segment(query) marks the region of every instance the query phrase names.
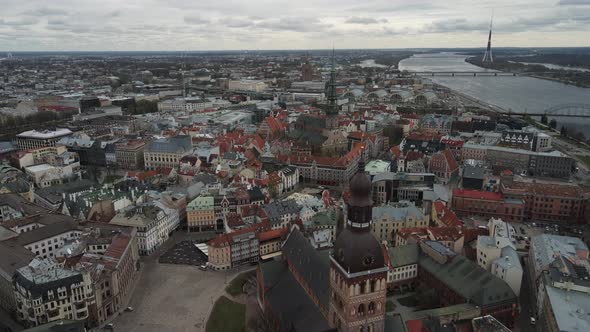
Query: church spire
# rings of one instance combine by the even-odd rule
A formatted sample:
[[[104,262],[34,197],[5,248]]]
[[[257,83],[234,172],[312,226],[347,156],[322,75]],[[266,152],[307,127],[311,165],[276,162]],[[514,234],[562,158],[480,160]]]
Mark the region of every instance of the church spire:
[[[335,49],[333,48],[331,64],[330,78],[328,83],[327,92],[327,97],[329,105],[328,111],[327,113],[329,114],[333,112],[337,113],[337,103],[336,86],[336,82],[335,59]]]
[[[325,105],[326,121],[326,127],[329,129],[336,129],[338,126],[338,116],[339,108],[337,103],[336,84],[335,56],[335,51],[333,47],[332,58],[330,76],[329,80],[326,85],[326,95],[328,103]]]

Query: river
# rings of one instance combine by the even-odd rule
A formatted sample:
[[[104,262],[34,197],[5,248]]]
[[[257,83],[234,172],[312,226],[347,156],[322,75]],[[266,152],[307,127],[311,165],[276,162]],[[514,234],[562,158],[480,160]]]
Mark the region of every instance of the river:
[[[590,89],[583,88],[547,80],[521,76],[479,76],[475,77],[471,76],[439,77],[428,77],[436,83],[477,99],[487,104],[491,104],[506,110],[511,110],[515,112],[541,112],[552,107],[563,104],[581,103],[590,104]],[[465,62],[466,55],[452,53],[436,53],[415,55],[400,62],[399,70],[416,71],[490,71]],[[590,137],[590,118],[577,119],[573,118],[556,118],[557,123],[583,131],[586,137]]]

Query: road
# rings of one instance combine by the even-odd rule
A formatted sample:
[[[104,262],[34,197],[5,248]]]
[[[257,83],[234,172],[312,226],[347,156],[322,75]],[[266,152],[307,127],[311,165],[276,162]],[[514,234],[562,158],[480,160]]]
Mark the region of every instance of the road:
[[[513,329],[514,332],[536,332],[536,326],[530,324],[530,318],[535,310],[535,306],[534,299],[533,295],[531,291],[531,286],[529,281],[529,277],[527,271],[528,266],[528,261],[525,257],[525,263],[523,277],[520,294],[519,293],[520,314],[516,321],[515,326]]]

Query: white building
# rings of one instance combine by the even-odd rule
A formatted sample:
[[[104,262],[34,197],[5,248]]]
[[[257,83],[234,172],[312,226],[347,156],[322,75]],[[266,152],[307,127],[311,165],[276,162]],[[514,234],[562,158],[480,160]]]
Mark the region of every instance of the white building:
[[[396,247],[388,247],[388,254],[389,260],[388,265],[389,269],[387,275],[387,284],[389,290],[405,290],[410,288],[414,285],[414,281],[418,274],[418,262],[420,250],[417,243],[413,243]]]
[[[514,236],[515,228],[500,219],[492,218],[488,221],[489,236],[478,236],[477,243],[477,261],[478,265],[505,281],[517,295],[519,294],[523,275],[523,269],[516,251]]]
[[[264,82],[256,80],[230,80],[229,83],[229,90],[247,91],[260,92],[264,91],[267,87],[267,86]]]
[[[28,265],[17,270],[14,279],[14,288],[17,307],[17,319],[28,327],[32,327],[59,320],[86,320],[89,316],[89,311],[95,300],[90,273],[78,271],[60,266],[53,258],[48,259],[35,259]]]
[[[157,249],[168,239],[170,234],[179,226],[179,215],[177,210],[169,208],[157,201],[156,202],[146,203],[139,206],[133,206],[122,211],[113,218],[110,223],[116,225],[136,227],[139,251],[140,255],[148,255],[152,253]]]
[[[162,112],[173,112],[186,111],[190,112],[193,111],[200,111],[205,109],[214,107],[214,103],[206,99],[194,98],[175,98],[177,99],[165,100],[158,103],[158,110]]]
[[[79,238],[82,233],[75,221],[66,220],[51,222],[49,217],[41,222],[34,222],[15,226],[10,229],[20,234],[16,240],[21,245],[35,254],[38,258],[52,258],[59,249],[66,243]]]
[[[38,188],[45,188],[57,184],[61,184],[81,178],[80,163],[77,161],[63,166],[54,166],[47,164],[42,164],[26,167],[25,172]]]
[[[24,150],[33,149],[44,147],[55,146],[55,143],[63,137],[69,136],[73,134],[69,129],[57,129],[52,131],[50,130],[46,130],[40,131],[34,130],[23,132],[17,135],[15,142],[17,146],[20,150]]]
[[[534,151],[540,151],[538,152],[548,151],[552,149],[552,140],[551,136],[541,132],[537,133],[536,133],[534,141]]]
[[[500,257],[493,261],[492,263],[490,272],[506,282],[511,288],[517,296],[519,296],[523,274],[523,269],[518,255],[515,249],[509,246],[502,248]]]

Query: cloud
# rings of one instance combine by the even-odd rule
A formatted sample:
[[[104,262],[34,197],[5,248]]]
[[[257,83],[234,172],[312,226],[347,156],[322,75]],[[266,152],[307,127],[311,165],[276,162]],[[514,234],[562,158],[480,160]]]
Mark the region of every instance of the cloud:
[[[350,24],[357,24],[366,25],[373,24],[386,23],[389,21],[386,19],[377,19],[369,17],[362,17],[355,16],[348,18],[345,22],[345,23]]]
[[[264,28],[265,29],[275,31],[309,32],[317,32],[325,30],[333,25],[329,24],[323,23],[318,19],[316,18],[296,17],[285,17],[283,18],[271,19],[262,21],[256,24],[256,27]]]
[[[558,5],[565,6],[572,5],[577,6],[581,5],[583,6],[590,5],[590,0],[560,0],[558,3]]]
[[[37,9],[29,10],[22,12],[23,15],[34,16],[42,17],[51,16],[55,16],[66,15],[69,13],[66,11],[61,9],[55,8],[42,7]]]
[[[245,18],[239,17],[228,17],[226,18],[222,18],[217,20],[217,24],[224,26],[222,25],[224,25],[231,28],[241,28],[252,27],[256,25],[256,21],[252,19]]]
[[[199,16],[185,16],[184,18],[184,22],[188,24],[199,25],[206,24],[210,23],[210,20],[206,18],[203,18]]]
[[[469,20],[462,18],[458,18],[456,19],[449,19],[436,21],[422,28],[420,32],[429,33],[443,33],[456,32],[475,31],[479,31],[487,28],[485,23],[467,21]]]
[[[13,26],[32,25],[38,23],[38,19],[34,18],[20,18],[22,19],[12,20],[6,20],[0,19],[0,26],[4,25],[7,26]]]
[[[65,25],[67,24],[65,20],[63,19],[48,19],[48,22],[46,22],[50,25]]]

